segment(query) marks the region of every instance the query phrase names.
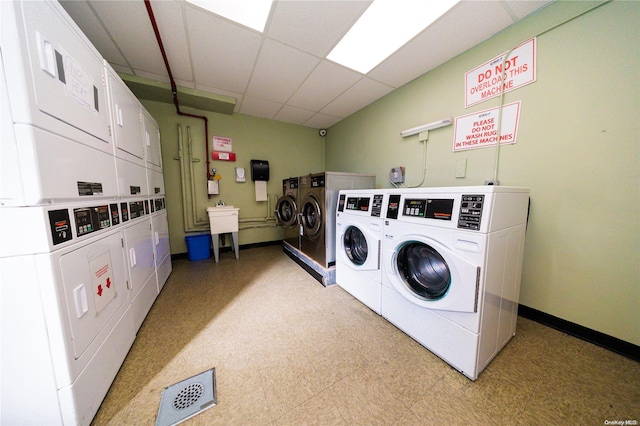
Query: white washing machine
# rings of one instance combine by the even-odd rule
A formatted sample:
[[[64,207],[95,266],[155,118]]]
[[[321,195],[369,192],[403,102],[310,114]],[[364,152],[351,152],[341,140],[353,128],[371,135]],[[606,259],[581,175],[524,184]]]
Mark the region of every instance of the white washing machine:
[[[369,190],[341,190],[339,194],[336,215],[336,283],[375,312],[381,314],[381,290],[382,285],[381,256],[381,246],[383,235],[383,212],[385,212],[387,194],[385,190],[377,189]]]
[[[523,188],[493,186],[460,187],[389,190],[388,206],[385,215],[382,261],[383,268],[381,314],[389,321],[473,381],[515,333],[528,206],[529,189]]]

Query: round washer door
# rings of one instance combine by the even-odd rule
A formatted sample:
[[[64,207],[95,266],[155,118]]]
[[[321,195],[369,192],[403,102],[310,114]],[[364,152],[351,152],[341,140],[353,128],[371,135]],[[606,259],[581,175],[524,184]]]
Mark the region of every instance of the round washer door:
[[[323,219],[320,204],[316,197],[310,194],[305,197],[301,212],[304,231],[306,236],[313,239],[318,236],[322,228],[322,223]]]
[[[344,251],[350,262],[357,266],[362,266],[367,260],[369,252],[369,249],[366,238],[362,231],[356,226],[348,226],[344,233],[342,240]]]
[[[295,201],[292,196],[286,195],[278,199],[275,214],[278,222],[284,226],[292,226],[296,224],[297,220],[297,206]]]
[[[452,275],[449,266],[441,254],[431,246],[423,242],[415,241],[405,243],[398,251],[396,258],[396,264],[397,270],[405,286],[418,298],[427,301],[433,301],[441,299],[446,295],[450,288],[452,280]]]

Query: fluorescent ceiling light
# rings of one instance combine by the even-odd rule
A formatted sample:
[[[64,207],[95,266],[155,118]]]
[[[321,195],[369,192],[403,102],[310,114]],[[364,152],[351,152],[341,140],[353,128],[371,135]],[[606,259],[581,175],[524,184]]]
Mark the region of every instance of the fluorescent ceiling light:
[[[272,0],[186,0],[188,2],[210,11],[216,14],[261,32],[263,32],[268,18],[272,3]]]
[[[373,68],[396,51],[450,9],[459,0],[438,0],[434,1],[418,0],[374,0],[361,17],[336,46],[326,58],[364,74],[368,73]],[[441,42],[446,43],[446,39]]]

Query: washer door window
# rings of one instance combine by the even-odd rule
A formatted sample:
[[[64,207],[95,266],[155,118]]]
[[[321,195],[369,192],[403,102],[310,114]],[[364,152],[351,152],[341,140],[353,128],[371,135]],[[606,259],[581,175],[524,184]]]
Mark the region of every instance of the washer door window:
[[[312,238],[316,238],[320,232],[322,227],[322,212],[318,201],[314,196],[310,195],[305,198],[302,210],[302,220],[304,227],[304,232],[307,237]]]
[[[430,301],[438,300],[445,296],[451,285],[451,272],[447,263],[443,257],[433,248],[425,243],[412,241],[402,246],[398,252],[396,259],[396,263],[397,269],[406,287],[419,298],[423,300]]]
[[[285,195],[278,200],[275,213],[277,218],[278,222],[284,226],[292,226],[296,224],[297,220],[297,207],[294,199],[289,195]]]
[[[357,266],[362,266],[367,260],[369,250],[366,238],[360,229],[354,226],[349,226],[346,230],[343,236],[343,245],[345,253],[350,261]]]

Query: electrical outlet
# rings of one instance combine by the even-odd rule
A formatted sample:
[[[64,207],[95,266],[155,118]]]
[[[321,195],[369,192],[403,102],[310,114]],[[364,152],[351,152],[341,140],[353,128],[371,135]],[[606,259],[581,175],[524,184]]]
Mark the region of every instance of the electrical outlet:
[[[400,167],[396,167],[392,168],[389,174],[389,181],[395,184],[399,184],[404,183],[405,177],[405,167],[401,166]]]

